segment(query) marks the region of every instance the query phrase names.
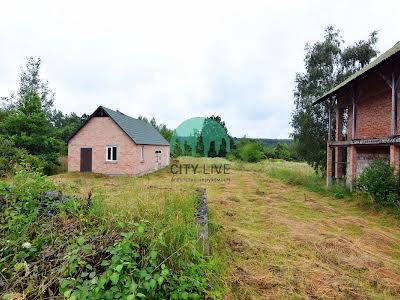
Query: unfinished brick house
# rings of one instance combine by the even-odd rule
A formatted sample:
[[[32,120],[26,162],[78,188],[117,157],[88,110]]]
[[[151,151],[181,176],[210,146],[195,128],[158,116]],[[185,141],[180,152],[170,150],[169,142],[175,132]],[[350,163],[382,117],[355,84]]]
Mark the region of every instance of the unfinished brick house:
[[[400,154],[400,138],[398,125],[399,121],[398,104],[397,106],[400,72],[400,41],[390,49],[317,100],[312,104],[315,105],[324,102],[329,106],[329,115],[327,153],[327,185],[331,186],[333,178],[339,181],[344,178],[348,187],[352,188],[354,182],[357,177],[370,162],[378,157],[383,157],[397,172],[399,168]],[[336,120],[332,120],[332,115],[336,115]]]
[[[76,132],[72,135],[68,141],[68,171],[92,172],[110,175],[139,175],[155,171],[170,164],[170,151],[169,144],[155,128],[144,121],[132,118],[120,112],[116,111],[100,106]]]

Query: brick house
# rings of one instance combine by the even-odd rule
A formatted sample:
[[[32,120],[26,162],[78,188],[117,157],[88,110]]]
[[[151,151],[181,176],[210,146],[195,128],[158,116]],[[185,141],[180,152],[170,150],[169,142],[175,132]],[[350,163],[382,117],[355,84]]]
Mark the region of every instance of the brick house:
[[[400,150],[400,138],[398,125],[399,121],[398,104],[397,106],[400,72],[400,41],[390,49],[314,102],[313,105],[323,104],[328,107],[329,115],[327,153],[327,185],[331,186],[333,178],[339,181],[344,178],[348,187],[352,188],[354,182],[357,177],[370,162],[378,157],[383,157],[397,171],[399,170]],[[337,117],[333,120],[333,115]]]
[[[132,118],[120,112],[116,111],[100,106],[95,111],[87,120],[68,140],[68,171],[91,172],[112,175],[139,175],[155,171],[170,164],[170,151],[169,144],[155,128],[146,122]]]

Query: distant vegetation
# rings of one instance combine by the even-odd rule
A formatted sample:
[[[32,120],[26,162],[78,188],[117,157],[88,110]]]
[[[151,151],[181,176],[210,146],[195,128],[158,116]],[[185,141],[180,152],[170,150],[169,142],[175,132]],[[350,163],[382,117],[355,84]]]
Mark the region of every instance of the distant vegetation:
[[[270,147],[274,147],[278,145],[279,144],[285,144],[289,145],[293,143],[293,140],[291,139],[279,139],[261,138],[251,138],[251,140],[252,140],[263,145],[263,146]],[[245,140],[249,139],[247,137],[243,137],[241,138],[234,138],[235,142],[238,141]]]
[[[227,159],[236,159],[241,160],[247,162],[258,162],[264,159],[279,159],[283,160],[294,161],[298,160],[298,155],[297,155],[295,146],[291,140],[267,139],[250,139],[243,137],[245,138],[235,139],[235,146],[234,150],[231,155],[228,155]],[[286,143],[285,141],[290,141]]]

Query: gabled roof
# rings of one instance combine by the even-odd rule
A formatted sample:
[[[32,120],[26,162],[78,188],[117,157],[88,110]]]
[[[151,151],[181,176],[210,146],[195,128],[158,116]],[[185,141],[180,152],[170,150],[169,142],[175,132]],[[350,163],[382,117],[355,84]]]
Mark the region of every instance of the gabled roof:
[[[106,116],[113,120],[120,129],[126,133],[132,140],[135,144],[144,145],[169,145],[168,141],[150,124],[141,120],[136,119],[126,115],[120,112],[109,109],[102,106],[99,106],[95,111],[78,129],[68,140],[68,142],[85,126],[92,117]]]
[[[312,104],[315,105],[324,101],[349,84],[358,78],[362,77],[371,71],[376,69],[380,66],[392,59],[394,59],[397,54],[400,54],[400,40],[391,48],[379,56],[374,60],[370,63],[352,75],[341,83],[330,90]]]

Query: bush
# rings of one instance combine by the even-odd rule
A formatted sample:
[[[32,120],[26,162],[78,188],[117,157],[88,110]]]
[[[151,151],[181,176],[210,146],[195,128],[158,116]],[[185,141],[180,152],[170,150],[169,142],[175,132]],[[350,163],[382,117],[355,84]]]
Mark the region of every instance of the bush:
[[[5,137],[0,136],[0,177],[11,176],[15,174],[16,169],[22,169],[17,167],[20,166],[24,168],[32,169],[42,171],[47,174],[54,174],[57,167],[54,163],[47,161],[45,157],[37,156],[28,154],[27,150],[16,147],[14,143],[8,139],[3,138]]]
[[[23,156],[28,154],[25,150],[19,149],[10,141],[0,136],[0,177],[3,177],[8,176],[13,174],[14,167],[18,161],[20,161]]]
[[[368,167],[362,172],[357,181],[357,186],[376,202],[380,204],[387,205],[392,205],[397,202],[397,198],[399,191],[399,182],[398,178],[394,174],[393,170],[381,157],[379,159],[372,161]]]
[[[175,272],[165,264],[166,260],[161,260],[157,251],[144,244],[142,239],[145,233],[145,224],[136,224],[136,231],[121,233],[122,239],[105,249],[104,253],[96,253],[97,258],[103,257],[102,261],[93,263],[93,258],[95,251],[94,247],[82,236],[78,237],[77,242],[69,247],[65,262],[60,269],[65,277],[61,279],[59,289],[62,295],[68,299],[140,299],[144,298],[151,299],[200,299],[205,296],[208,285],[205,275],[207,265],[199,258],[192,257],[197,264],[185,264],[179,272]]]
[[[262,147],[258,144],[253,142],[248,142],[243,145],[243,146],[239,148],[239,155],[240,159],[246,162],[258,162],[263,159],[265,158]]]

